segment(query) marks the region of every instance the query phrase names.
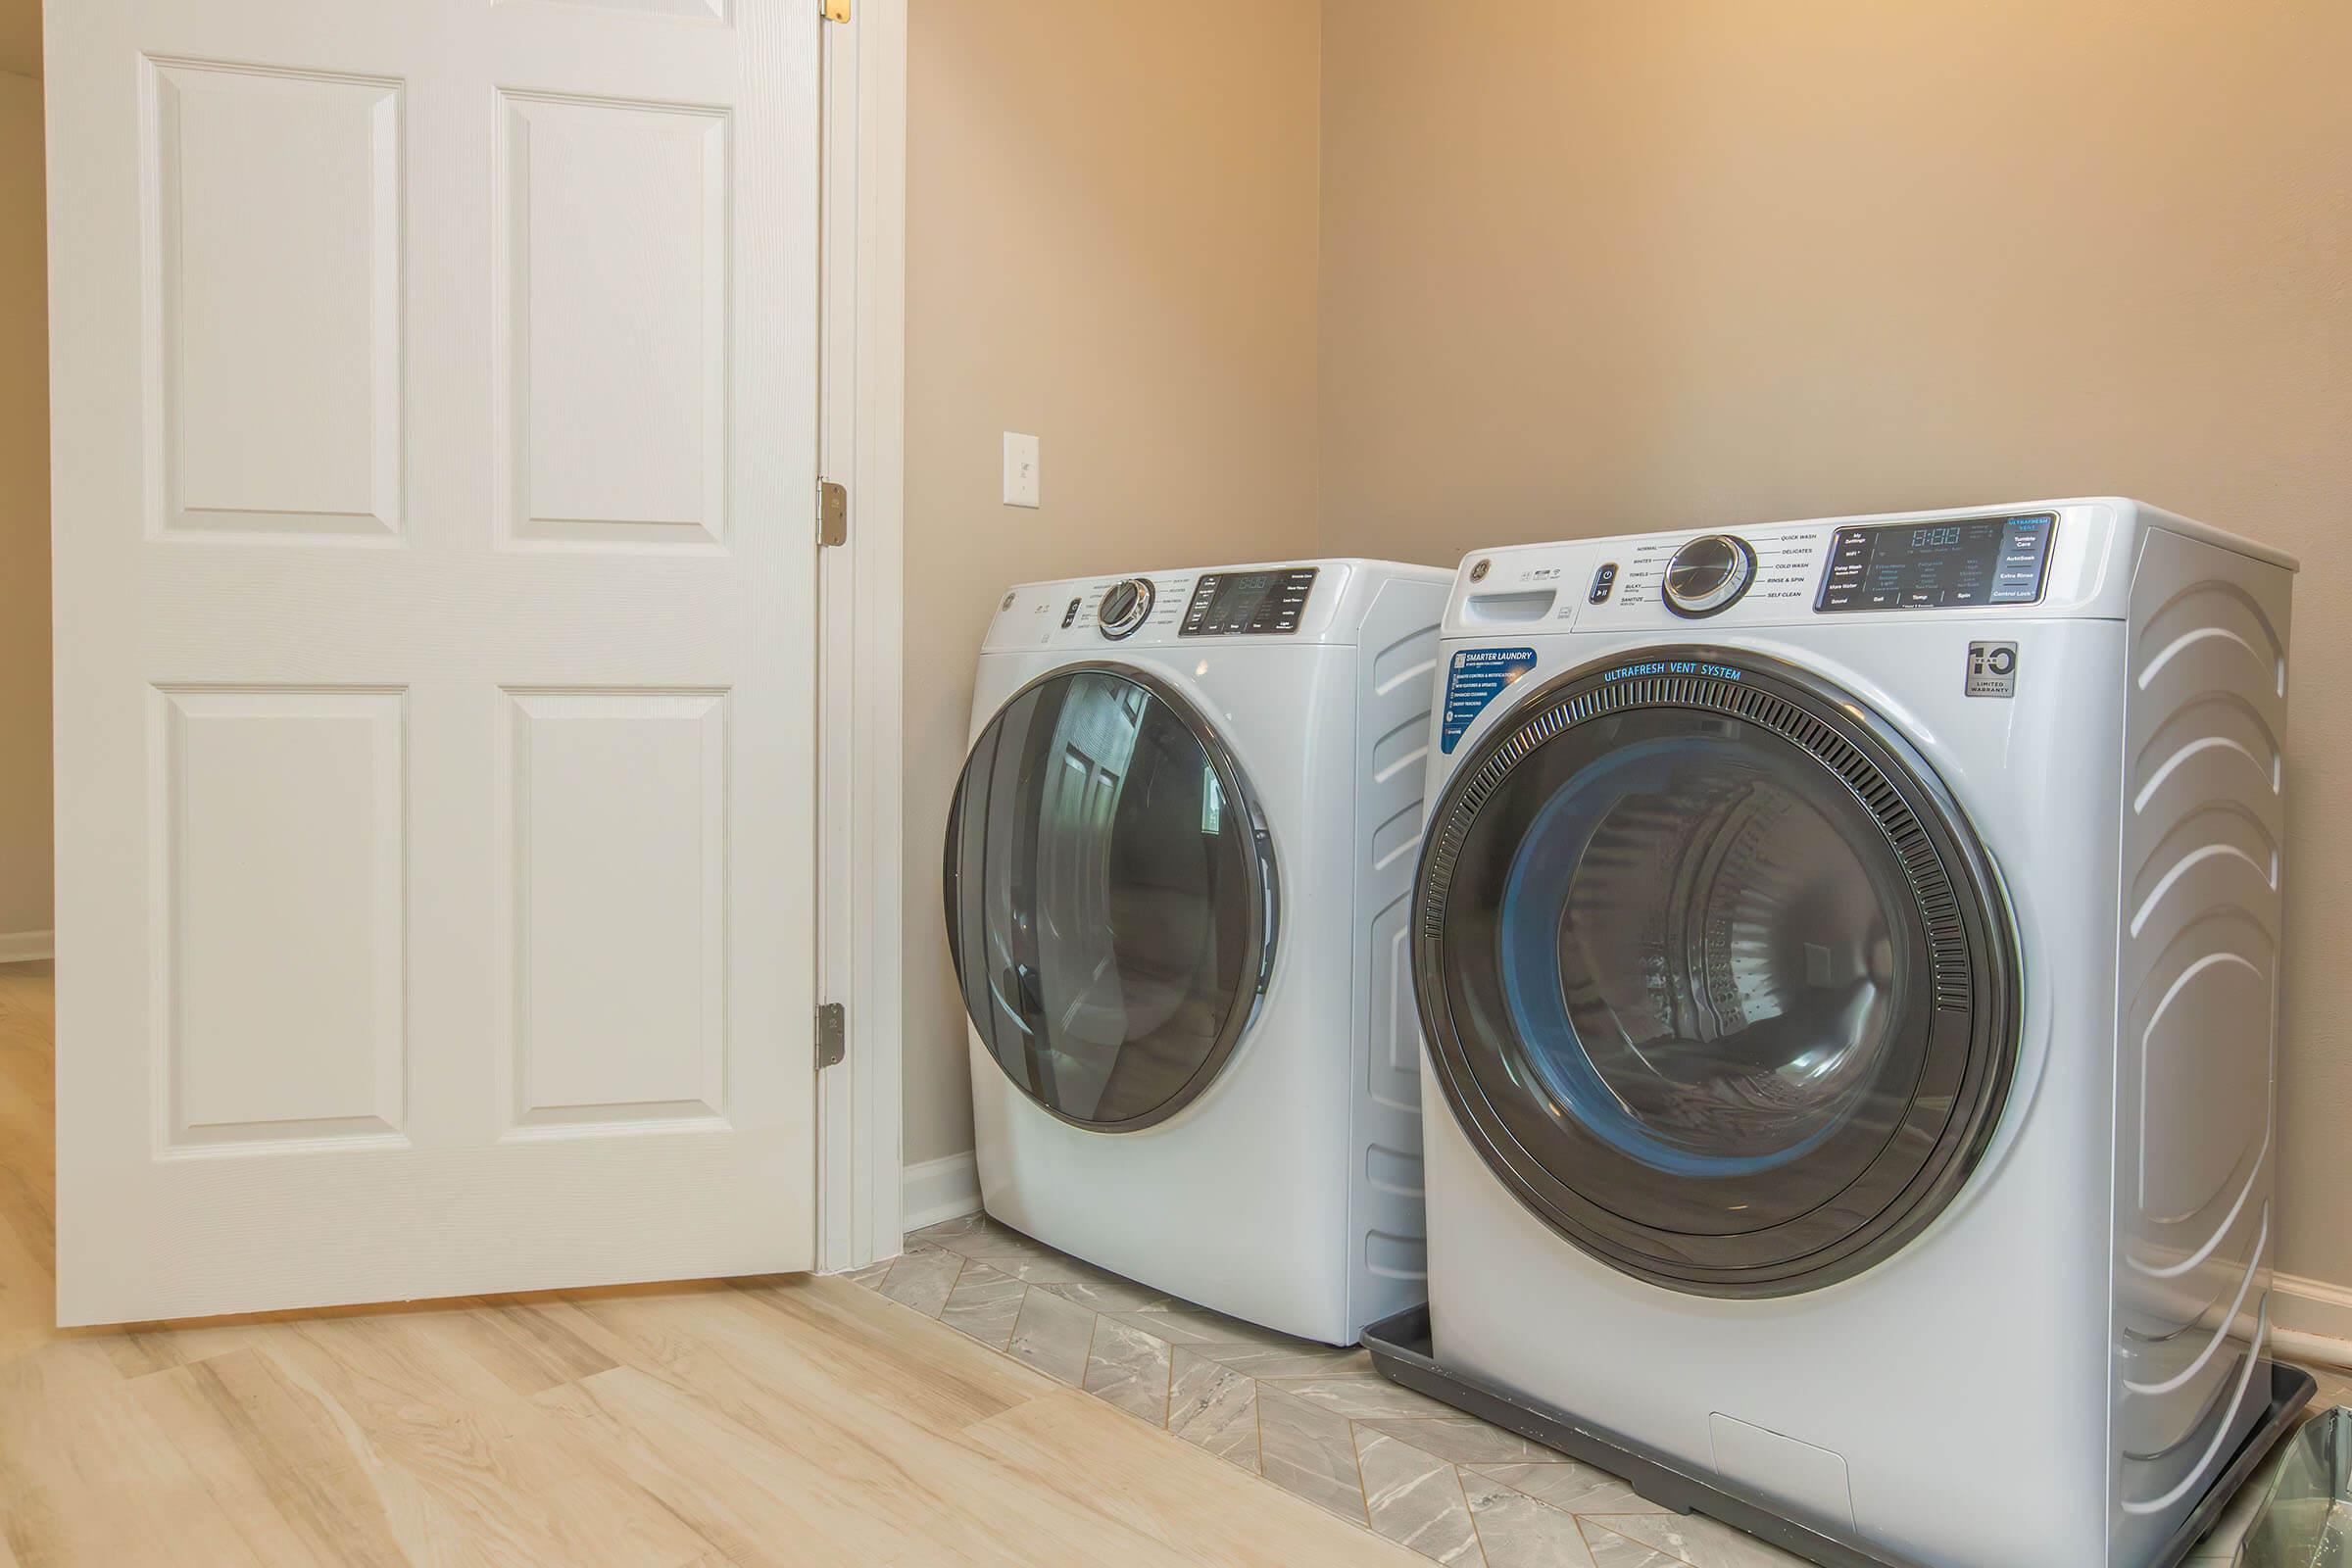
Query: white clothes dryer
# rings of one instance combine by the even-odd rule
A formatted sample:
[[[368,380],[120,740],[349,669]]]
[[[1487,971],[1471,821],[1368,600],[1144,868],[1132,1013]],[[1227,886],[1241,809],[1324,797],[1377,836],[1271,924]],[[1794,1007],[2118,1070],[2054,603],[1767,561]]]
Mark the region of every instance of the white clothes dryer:
[[[1417,1031],[1403,962],[1407,900],[1418,846],[1439,622],[1452,575],[1442,569],[1330,559],[1023,585],[1005,594],[984,644],[973,702],[972,744],[946,836],[946,904],[951,945],[970,1019],[978,1170],[987,1212],[1049,1245],[1194,1302],[1297,1336],[1351,1344],[1364,1324],[1424,1298]]]

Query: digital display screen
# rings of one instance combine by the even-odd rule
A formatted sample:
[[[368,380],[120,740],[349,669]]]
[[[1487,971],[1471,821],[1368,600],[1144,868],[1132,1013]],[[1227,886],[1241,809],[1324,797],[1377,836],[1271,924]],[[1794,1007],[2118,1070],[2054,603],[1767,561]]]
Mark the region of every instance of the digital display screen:
[[[1263,605],[1278,580],[1274,573],[1257,572],[1230,576],[1223,579],[1212,599],[1212,612],[1218,618],[1246,624]]]
[[[2046,514],[1963,519],[1955,522],[1838,528],[1833,541],[1816,607],[1821,612],[1977,607],[2034,603],[2042,597],[2056,516]]]
[[[1199,636],[1297,633],[1318,568],[1304,567],[1203,575],[1195,587],[1178,635]]]

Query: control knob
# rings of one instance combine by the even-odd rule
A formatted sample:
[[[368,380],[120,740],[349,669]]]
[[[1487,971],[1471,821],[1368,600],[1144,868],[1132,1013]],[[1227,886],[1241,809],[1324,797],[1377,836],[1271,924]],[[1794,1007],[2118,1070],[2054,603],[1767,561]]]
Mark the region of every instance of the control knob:
[[[1683,545],[1668,562],[1661,595],[1670,611],[1688,618],[1703,618],[1720,612],[1739,601],[1753,583],[1757,561],[1751,545],[1735,535],[1717,534],[1698,537]]]
[[[1111,640],[1125,639],[1139,629],[1150,615],[1154,602],[1154,588],[1150,578],[1136,577],[1117,581],[1106,588],[1098,610],[1098,623],[1104,637]]]

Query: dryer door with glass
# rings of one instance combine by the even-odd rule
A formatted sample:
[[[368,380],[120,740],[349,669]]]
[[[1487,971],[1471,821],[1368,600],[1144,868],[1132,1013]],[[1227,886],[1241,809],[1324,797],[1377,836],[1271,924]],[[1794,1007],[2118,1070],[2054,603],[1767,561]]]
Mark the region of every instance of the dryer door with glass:
[[[1681,646],[1610,660],[1565,674],[1512,707],[1460,762],[1434,813],[1418,878],[1414,958],[1419,1004],[1437,1075],[1459,1122],[1488,1164],[1527,1206],[1568,1240],[1625,1273],[1682,1292],[1730,1297],[1793,1295],[1859,1272],[1903,1247],[1955,1196],[1988,1142],[2014,1073],[2019,1009],[2014,939],[1992,867],[1925,759],[1854,696],[1778,660]]]
[[[1205,718],[1169,683],[1131,665],[1092,664],[1060,668],[1016,692],[977,738],[955,796],[946,844],[946,925],[965,1004],[981,1042],[1009,1081],[1039,1106],[1070,1124],[1106,1133],[1141,1129],[1169,1118],[1204,1092],[1239,1042],[1270,974],[1274,947],[1276,887],[1268,834],[1240,766]]]

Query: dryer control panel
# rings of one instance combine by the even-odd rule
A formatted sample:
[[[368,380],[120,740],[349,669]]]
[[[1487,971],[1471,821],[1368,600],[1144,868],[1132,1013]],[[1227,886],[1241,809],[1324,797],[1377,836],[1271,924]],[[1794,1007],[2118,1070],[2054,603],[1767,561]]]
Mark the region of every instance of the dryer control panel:
[[[1311,566],[1203,573],[1196,585],[1180,629],[1181,637],[1296,634],[1319,569]]]
[[[1200,656],[1233,643],[1310,644],[1344,640],[1352,633],[1344,619],[1352,597],[1383,580],[1377,573],[1367,578],[1354,560],[1330,559],[1321,561],[1252,564],[1098,579],[1075,579],[1019,585],[1004,594],[984,645],[992,650],[1049,648],[1102,653],[1157,646],[1198,648]],[[1421,570],[1429,580],[1443,580],[1437,570]]]

